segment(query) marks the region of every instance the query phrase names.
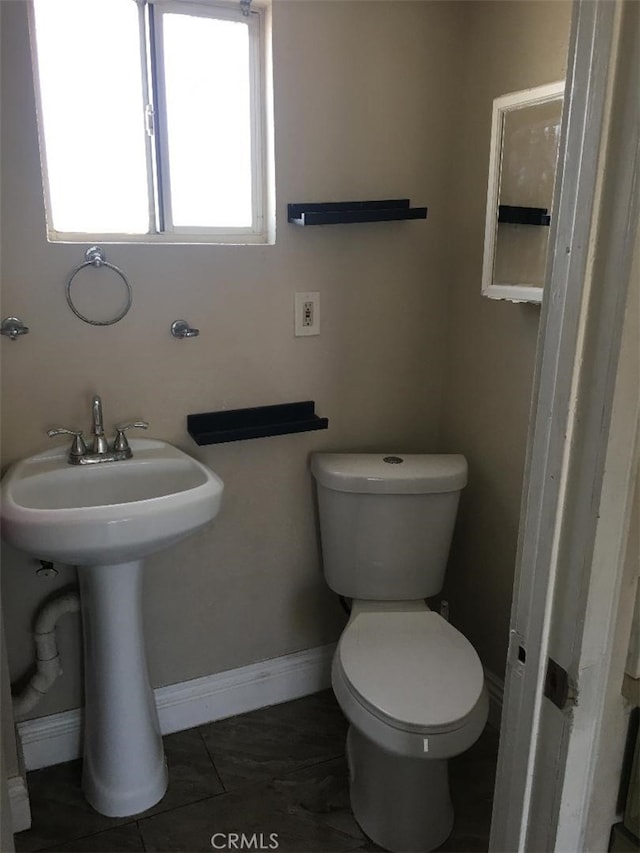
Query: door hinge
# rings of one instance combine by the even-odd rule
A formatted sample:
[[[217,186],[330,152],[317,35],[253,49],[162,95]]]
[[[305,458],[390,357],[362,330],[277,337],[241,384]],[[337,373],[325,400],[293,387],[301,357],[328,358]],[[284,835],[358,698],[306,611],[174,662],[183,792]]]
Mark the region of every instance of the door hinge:
[[[570,706],[577,704],[577,686],[570,678],[567,671],[555,661],[551,658],[548,658],[544,687],[544,696],[546,697],[561,710],[563,710]]]

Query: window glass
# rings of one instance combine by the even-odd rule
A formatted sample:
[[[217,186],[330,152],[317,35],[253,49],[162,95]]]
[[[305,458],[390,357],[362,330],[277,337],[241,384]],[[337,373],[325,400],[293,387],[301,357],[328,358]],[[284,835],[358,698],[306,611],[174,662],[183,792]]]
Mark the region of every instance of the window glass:
[[[51,226],[56,232],[113,233],[145,233],[149,231],[149,196],[146,157],[142,76],[137,3],[127,0],[34,0],[43,132],[45,143]]]
[[[251,128],[249,40],[248,26],[242,22],[181,14],[166,13],[162,16],[168,159],[171,206],[170,218],[175,227],[250,227],[252,223],[251,170]]]

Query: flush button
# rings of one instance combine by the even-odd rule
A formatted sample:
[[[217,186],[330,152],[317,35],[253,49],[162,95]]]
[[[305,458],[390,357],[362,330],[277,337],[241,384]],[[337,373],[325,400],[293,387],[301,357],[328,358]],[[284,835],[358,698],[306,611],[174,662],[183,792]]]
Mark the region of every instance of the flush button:
[[[391,464],[399,464],[404,462],[404,461],[401,457],[395,456],[388,456],[383,458],[383,462]]]

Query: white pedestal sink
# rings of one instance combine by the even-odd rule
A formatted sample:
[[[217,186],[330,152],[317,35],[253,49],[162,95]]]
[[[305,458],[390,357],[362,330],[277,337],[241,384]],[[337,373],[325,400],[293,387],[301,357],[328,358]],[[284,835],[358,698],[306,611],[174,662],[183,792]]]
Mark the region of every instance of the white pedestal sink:
[[[167,784],[167,772],[155,703],[147,672],[141,611],[143,557],[181,540],[210,522],[219,512],[224,483],[204,465],[167,443],[146,439],[131,440],[132,459],[80,466],[68,465],[66,449],[53,449],[23,460],[9,469],[2,482],[2,536],[13,546],[42,559],[77,565],[81,594],[84,644],[85,694],[83,789],[91,806],[107,816],[126,816],[142,812],[163,798]]]

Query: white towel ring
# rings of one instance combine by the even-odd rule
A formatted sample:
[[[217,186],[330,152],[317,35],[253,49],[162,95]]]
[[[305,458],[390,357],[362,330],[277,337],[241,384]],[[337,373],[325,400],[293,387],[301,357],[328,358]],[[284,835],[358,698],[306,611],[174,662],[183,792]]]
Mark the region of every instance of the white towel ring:
[[[98,246],[91,246],[85,253],[85,262],[79,265],[73,270],[68,279],[66,285],[66,298],[69,306],[73,312],[78,318],[91,325],[98,326],[105,326],[115,324],[126,315],[131,307],[132,303],[132,289],[124,273],[116,266],[106,261],[103,249]],[[81,313],[74,304],[71,295],[71,285],[76,275],[82,270],[88,266],[92,266],[96,268],[105,267],[114,271],[123,281],[127,289],[127,303],[123,310],[116,316],[110,320],[100,321],[92,320]]]

